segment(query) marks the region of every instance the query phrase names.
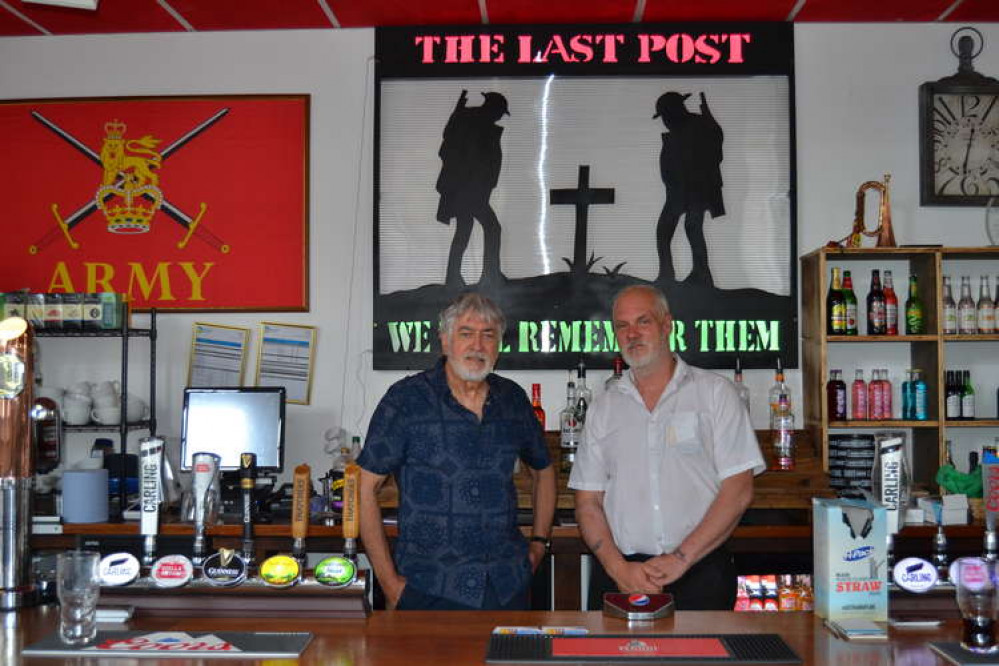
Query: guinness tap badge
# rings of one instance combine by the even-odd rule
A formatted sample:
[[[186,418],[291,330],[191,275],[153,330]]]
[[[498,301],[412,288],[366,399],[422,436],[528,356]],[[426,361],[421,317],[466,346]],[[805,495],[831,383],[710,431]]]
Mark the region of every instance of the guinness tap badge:
[[[221,586],[234,586],[239,584],[245,579],[247,570],[246,564],[242,558],[236,554],[234,549],[221,548],[218,552],[206,558],[203,564],[203,574],[210,584]]]

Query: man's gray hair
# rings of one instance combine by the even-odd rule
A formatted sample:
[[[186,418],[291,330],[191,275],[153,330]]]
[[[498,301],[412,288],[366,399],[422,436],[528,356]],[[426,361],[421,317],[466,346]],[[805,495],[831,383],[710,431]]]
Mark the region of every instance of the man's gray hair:
[[[632,285],[622,289],[615,295],[612,305],[612,314],[616,307],[618,301],[624,296],[630,293],[638,292],[652,296],[654,300],[653,312],[658,318],[662,319],[670,313],[670,307],[667,299],[664,293],[659,289],[651,285]]]
[[[441,312],[439,318],[439,333],[450,339],[455,322],[461,317],[471,312],[476,314],[485,320],[496,325],[498,336],[501,339],[505,331],[506,321],[502,311],[491,299],[476,292],[467,292],[460,295]]]

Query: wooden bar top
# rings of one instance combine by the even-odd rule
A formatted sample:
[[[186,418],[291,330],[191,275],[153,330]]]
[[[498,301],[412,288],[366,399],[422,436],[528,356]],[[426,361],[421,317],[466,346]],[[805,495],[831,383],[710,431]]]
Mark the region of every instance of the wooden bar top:
[[[935,631],[891,629],[889,642],[870,644],[840,641],[823,628],[822,620],[808,612],[774,613],[678,612],[674,617],[648,624],[632,624],[594,612],[378,612],[366,620],[314,620],[270,618],[265,621],[240,618],[136,618],[121,629],[160,631],[307,631],[315,635],[297,663],[302,665],[349,664],[353,666],[433,666],[483,663],[489,634],[497,625],[560,626],[586,626],[592,634],[779,634],[807,666],[904,664],[924,666],[943,666],[947,663],[928,648],[927,641],[957,640],[959,629],[957,621],[948,621]],[[58,606],[52,605],[0,615],[4,620],[0,637],[0,663],[33,665],[65,663],[62,659],[21,658],[20,649],[57,630]],[[205,664],[201,659],[143,658],[128,664],[175,666]],[[112,664],[118,661],[95,657],[74,659],[73,664]],[[266,663],[249,660],[226,659],[215,663],[237,664]]]

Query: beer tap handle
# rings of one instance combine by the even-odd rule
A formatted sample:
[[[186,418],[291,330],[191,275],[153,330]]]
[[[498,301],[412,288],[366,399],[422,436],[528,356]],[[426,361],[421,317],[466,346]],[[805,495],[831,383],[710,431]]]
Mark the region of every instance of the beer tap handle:
[[[219,467],[220,459],[216,454],[205,452],[194,453],[192,460],[193,473],[192,486],[194,517],[194,538],[192,563],[198,567],[202,567],[205,557],[205,526],[206,506],[212,482]]]
[[[344,475],[342,522],[343,535],[345,540],[344,549],[344,556],[353,561],[357,557],[356,540],[359,535],[359,492],[360,468],[355,461],[350,461],[345,468]]]
[[[256,483],[256,457],[254,453],[245,452],[240,455],[240,485],[242,493],[243,515],[242,557],[248,566],[252,563],[254,554],[252,511],[253,493]]]
[[[304,542],[307,535],[309,523],[309,504],[311,492],[311,467],[305,463],[295,467],[293,479],[292,494],[292,513],[291,532],[293,539],[293,556],[299,562],[300,570],[300,576],[305,573],[305,555]]]

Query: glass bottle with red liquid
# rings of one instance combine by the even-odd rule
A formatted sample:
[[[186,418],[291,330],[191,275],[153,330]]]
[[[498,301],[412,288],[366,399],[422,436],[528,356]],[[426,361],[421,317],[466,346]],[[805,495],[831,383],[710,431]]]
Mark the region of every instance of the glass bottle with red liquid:
[[[830,378],[827,383],[826,387],[828,416],[829,420],[840,421],[847,419],[847,392],[846,385],[842,378],[842,372],[838,369],[830,370]]]
[[[898,318],[898,312],[899,302],[893,286],[892,274],[890,270],[884,270],[884,284],[883,293],[885,301],[886,325],[886,335],[899,335]]]
[[[541,385],[538,383],[532,383],[532,408],[543,432],[546,430],[546,415],[541,402]]]
[[[851,409],[851,420],[867,420],[869,416],[867,388],[862,369],[857,369],[854,381],[851,388]]]

